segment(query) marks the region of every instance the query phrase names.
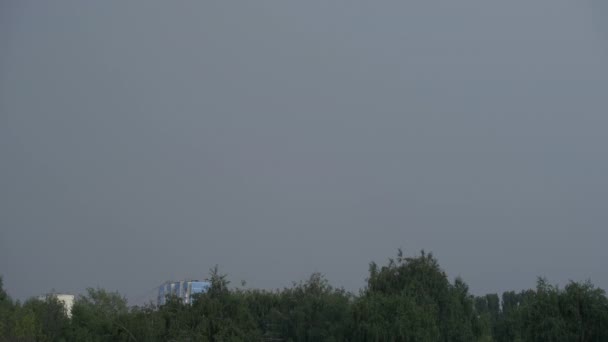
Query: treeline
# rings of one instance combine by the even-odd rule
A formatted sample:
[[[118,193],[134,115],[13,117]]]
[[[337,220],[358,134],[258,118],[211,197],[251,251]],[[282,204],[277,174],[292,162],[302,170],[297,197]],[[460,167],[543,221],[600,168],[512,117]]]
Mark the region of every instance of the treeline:
[[[370,265],[367,286],[357,295],[332,287],[322,275],[314,273],[308,280],[284,289],[272,291],[230,288],[226,276],[213,269],[210,276],[212,286],[207,293],[199,295],[192,305],[183,304],[175,297],[162,306],[128,307],[125,299],[120,294],[99,289],[89,289],[87,294],[79,297],[73,306],[71,320],[66,314],[61,303],[51,297],[44,301],[31,299],[21,303],[13,301],[2,288],[0,278],[0,340],[5,341],[467,341],[608,341],[608,300],[604,291],[587,282],[583,283],[572,282],[561,289],[540,278],[534,290],[487,295],[479,297],[471,295],[465,282],[460,277],[451,282],[432,255],[423,253],[415,257],[406,257],[400,252],[384,266]]]

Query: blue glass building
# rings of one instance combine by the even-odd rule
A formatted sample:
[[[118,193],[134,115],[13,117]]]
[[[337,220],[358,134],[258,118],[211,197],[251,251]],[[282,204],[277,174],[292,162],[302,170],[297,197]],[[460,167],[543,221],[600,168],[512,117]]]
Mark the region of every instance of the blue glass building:
[[[191,304],[193,299],[193,295],[207,292],[211,284],[207,281],[189,280],[182,280],[184,281],[170,282],[166,282],[159,287],[157,304],[160,305],[164,305],[168,297],[176,297],[181,299],[185,304]]]

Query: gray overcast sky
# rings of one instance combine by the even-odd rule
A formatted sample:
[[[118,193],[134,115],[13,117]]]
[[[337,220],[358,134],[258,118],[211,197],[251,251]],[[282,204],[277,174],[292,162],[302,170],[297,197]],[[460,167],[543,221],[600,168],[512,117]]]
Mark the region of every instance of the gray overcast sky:
[[[475,294],[533,287],[538,274],[555,283],[588,279],[607,289],[608,157],[608,8],[603,1],[540,0],[486,1],[311,1],[2,1],[0,9],[0,272],[11,295],[22,298],[51,290],[78,292],[91,285],[119,291],[136,301],[164,280],[206,276],[215,263],[237,283],[244,278],[251,287],[279,288],[319,270],[334,284],[354,291],[363,286],[369,261],[384,262],[402,246],[409,255],[424,249],[433,251],[451,278],[460,274]]]

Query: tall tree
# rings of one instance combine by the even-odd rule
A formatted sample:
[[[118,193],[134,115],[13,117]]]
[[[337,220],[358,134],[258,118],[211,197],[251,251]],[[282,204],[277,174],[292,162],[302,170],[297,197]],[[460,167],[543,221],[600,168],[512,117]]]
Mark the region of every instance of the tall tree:
[[[13,323],[13,317],[14,305],[9,295],[4,289],[2,276],[0,276],[0,341],[6,339],[10,336]]]
[[[128,309],[126,299],[116,292],[108,292],[102,289],[97,289],[89,288],[86,295],[80,297],[76,300],[72,309],[72,338],[78,340],[105,341],[112,341],[122,337],[123,335],[128,338],[132,335],[121,320],[124,316],[128,314]]]

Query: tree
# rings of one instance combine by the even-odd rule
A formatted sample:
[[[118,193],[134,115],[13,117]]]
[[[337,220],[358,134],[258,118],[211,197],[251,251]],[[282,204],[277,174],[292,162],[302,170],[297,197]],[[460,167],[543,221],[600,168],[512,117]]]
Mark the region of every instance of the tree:
[[[40,327],[36,319],[36,315],[31,308],[17,306],[15,311],[14,322],[14,328],[12,333],[12,337],[16,340],[21,341],[36,341],[39,336],[41,332]]]
[[[608,340],[608,301],[603,290],[596,288],[589,280],[583,283],[571,282],[559,294],[560,298],[559,301],[560,313],[569,336],[574,340],[579,341],[599,341]]]
[[[14,304],[11,299],[7,292],[4,290],[2,277],[0,275],[0,341],[6,339],[10,336],[13,323],[14,308]]]
[[[404,257],[402,250],[398,250],[397,259],[389,259],[389,264],[380,268],[374,263],[370,264],[370,273],[367,287],[363,294],[365,299],[383,302],[385,306],[390,303],[401,303],[407,307],[391,309],[389,316],[381,319],[389,319],[393,317],[400,322],[391,324],[398,327],[390,338],[404,339],[401,330],[418,331],[411,339],[418,340],[469,341],[477,337],[475,333],[480,334],[478,319],[474,312],[474,306],[473,297],[468,294],[468,286],[460,279],[456,279],[454,285],[450,284],[447,276],[431,253],[427,254],[423,250],[418,257]],[[418,322],[413,326],[409,323],[416,322],[416,317],[426,317],[424,321]],[[426,333],[438,329],[438,336]],[[372,330],[382,334],[382,329],[373,328]],[[391,310],[401,310],[399,314]],[[385,330],[391,327],[384,327]]]
[[[559,302],[560,293],[557,287],[549,284],[545,278],[538,278],[537,284],[536,293],[532,300],[526,308],[524,321],[525,339],[531,341],[557,341],[568,340],[570,337],[567,332],[565,322],[561,316]]]
[[[211,286],[206,293],[196,295],[192,307],[183,304],[180,308],[180,303],[174,303],[176,314],[173,319],[184,328],[182,330],[189,331],[188,336],[194,337],[198,340],[221,341],[239,341],[260,340],[261,332],[257,327],[256,322],[239,291],[231,291],[228,286],[229,282],[226,275],[221,273],[216,265],[210,272],[210,278]],[[180,316],[180,312],[186,312],[185,316]]]
[[[49,295],[44,300],[34,299],[30,299],[23,304],[23,308],[34,313],[36,321],[40,329],[40,332],[37,337],[37,341],[61,341],[66,335],[69,325],[69,320],[66,314],[64,305],[53,295]]]
[[[337,341],[346,340],[350,330],[351,321],[350,306],[351,295],[343,289],[334,289],[321,273],[313,273],[307,281],[293,284],[292,288],[284,289],[279,296],[280,300],[274,319],[275,323],[279,324],[283,336],[294,341]]]
[[[88,289],[86,294],[78,298],[73,307],[71,321],[66,317],[63,305],[52,295],[45,300],[29,299],[24,304],[12,301],[4,289],[0,277],[0,341],[290,341],[294,342],[327,341],[377,342],[384,341],[473,341],[481,342],[500,341],[608,341],[608,299],[605,292],[588,281],[583,283],[571,282],[561,289],[540,277],[535,289],[517,292],[509,291],[502,293],[502,303],[496,293],[474,298],[467,285],[460,277],[451,282],[434,257],[424,252],[414,257],[405,257],[400,250],[396,258],[381,266],[371,262],[366,287],[356,296],[340,288],[334,288],[321,273],[314,273],[306,280],[285,288],[272,291],[230,287],[227,275],[221,273],[216,265],[210,272],[211,285],[208,292],[195,295],[192,304],[185,304],[179,297],[170,297],[163,306],[150,305],[129,308],[125,299],[120,294],[99,289]]]
[[[128,314],[128,311],[126,299],[116,292],[108,292],[102,289],[97,289],[89,288],[86,295],[78,298],[75,302],[72,311],[72,338],[77,340],[108,341],[135,339],[132,334],[125,326],[121,319]]]

